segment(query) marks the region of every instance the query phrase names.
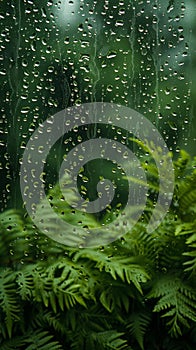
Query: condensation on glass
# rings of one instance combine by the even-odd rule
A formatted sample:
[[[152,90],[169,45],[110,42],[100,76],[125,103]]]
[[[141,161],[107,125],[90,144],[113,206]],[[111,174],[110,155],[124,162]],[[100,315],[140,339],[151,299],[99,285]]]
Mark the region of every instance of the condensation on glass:
[[[24,150],[30,137],[39,125],[52,115],[65,108],[89,102],[111,102],[132,108],[147,117],[159,131],[174,154],[184,147],[192,153],[195,145],[194,138],[194,104],[195,88],[191,86],[195,74],[193,58],[195,29],[194,16],[194,1],[157,0],[133,1],[124,0],[104,1],[65,0],[59,1],[2,1],[0,3],[1,33],[0,53],[1,111],[1,133],[0,137],[1,157],[1,211],[11,208],[23,209],[19,183],[20,167]],[[75,145],[87,139],[102,135],[116,139],[128,144],[129,135],[121,130],[105,128],[98,125],[85,129],[76,129],[61,139],[53,148],[45,166],[48,191],[58,181],[58,171],[65,153],[72,149]],[[126,187],[123,171],[116,165],[103,161],[102,166],[95,162],[82,169],[78,178],[81,194],[91,199],[96,197],[96,181],[112,173],[114,186],[120,185],[120,189],[116,199],[119,204]]]

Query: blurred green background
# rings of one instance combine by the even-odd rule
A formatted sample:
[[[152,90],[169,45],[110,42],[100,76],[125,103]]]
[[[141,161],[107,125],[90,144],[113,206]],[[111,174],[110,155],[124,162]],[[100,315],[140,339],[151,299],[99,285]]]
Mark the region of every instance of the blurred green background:
[[[175,156],[181,148],[186,149],[190,154],[195,155],[196,137],[196,54],[196,9],[194,0],[179,1],[175,0],[146,0],[142,1],[130,0],[97,0],[81,1],[77,0],[47,1],[35,1],[27,0],[9,1],[1,0],[0,5],[1,50],[0,57],[1,113],[1,132],[0,139],[1,159],[0,163],[1,169],[1,210],[11,207],[21,207],[22,203],[19,185],[19,174],[22,155],[30,136],[40,123],[50,116],[66,107],[86,102],[101,101],[113,102],[133,108],[151,120],[158,129]],[[74,136],[70,135],[70,141],[61,140],[53,149],[47,167],[49,178],[48,182],[54,184],[57,178],[58,169],[63,153],[74,145]],[[83,139],[91,137],[93,131],[89,129],[86,135],[82,134]],[[95,173],[101,168],[94,163],[93,168]],[[108,130],[101,130],[104,137],[109,135]],[[110,165],[104,167],[109,173]]]

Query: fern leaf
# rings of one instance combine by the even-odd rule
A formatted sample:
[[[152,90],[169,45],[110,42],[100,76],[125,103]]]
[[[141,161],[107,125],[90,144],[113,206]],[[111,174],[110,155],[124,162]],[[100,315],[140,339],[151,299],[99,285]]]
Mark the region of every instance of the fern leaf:
[[[185,256],[189,256],[191,258],[187,261],[183,263],[185,264],[183,265],[188,266],[185,270],[186,271],[191,271],[194,275],[196,272],[196,244],[191,245],[191,247],[195,249],[193,251],[185,252],[184,254]]]
[[[194,290],[189,286],[183,283],[180,279],[176,277],[171,275],[166,276],[162,277],[154,283],[151,293],[149,294],[149,298],[157,298],[159,299],[154,308],[153,312],[163,312],[162,317],[169,318],[167,324],[170,328],[169,332],[174,336],[181,335],[181,329],[180,325],[184,324],[187,328],[189,325],[189,320],[196,322],[196,304],[195,302],[196,298],[196,294]]]
[[[131,298],[133,298],[134,297],[131,289],[125,285],[120,284],[120,283],[115,282],[113,283],[108,288],[108,284],[107,282],[107,287],[103,290],[100,296],[100,301],[101,303],[108,312],[112,312],[115,308],[115,310],[121,309],[123,306],[125,310],[128,314]],[[119,288],[121,291],[121,293],[119,293]]]
[[[4,313],[5,315],[5,321],[9,337],[11,338],[13,325],[15,321],[19,321],[20,319],[20,310],[19,301],[16,294],[15,295],[16,287],[14,282],[15,278],[15,274],[14,274],[11,269],[0,270],[0,307]]]
[[[144,337],[145,335],[151,319],[150,315],[146,312],[142,311],[144,312],[133,312],[130,316],[128,320],[127,328],[130,333],[137,341],[141,349],[144,350]]]
[[[122,337],[124,334],[125,333],[116,332],[115,330],[111,330],[109,331],[102,332],[96,333],[94,333],[91,335],[94,340],[94,341],[103,346],[103,349],[110,350],[122,350],[127,349],[127,341],[122,338]]]
[[[8,261],[20,261],[24,257],[24,253],[27,249],[27,241],[25,241],[24,225],[23,221],[17,210],[8,210],[0,214],[0,219],[1,239],[0,248],[2,256],[2,264],[8,265]]]
[[[180,154],[177,160],[175,162],[174,160],[175,171],[175,175],[176,179],[182,178],[186,171],[190,161],[190,157],[188,153],[186,151],[182,150],[180,150]]]
[[[97,332],[91,332],[87,337],[85,343],[85,349],[92,349],[99,350],[103,349],[110,350],[121,350],[130,349],[128,346],[127,341],[121,337],[125,334],[123,333],[118,332],[115,330],[107,330],[109,331]]]
[[[132,282],[142,295],[141,283],[145,282],[150,278],[144,267],[137,264],[134,258],[130,258],[125,256],[114,256],[110,257],[106,254],[101,252],[88,249],[84,249],[81,253],[76,254],[76,259],[81,258],[87,258],[91,260],[96,262],[95,267],[101,271],[105,270],[104,271],[110,274],[115,281],[118,277],[124,282],[130,283]]]
[[[57,289],[57,296],[58,300],[61,310],[64,310],[64,304],[66,308],[69,309],[76,305],[77,303],[86,307],[86,304],[82,296],[79,291],[80,287],[80,285],[74,283],[74,280],[68,280],[63,283],[60,288]]]
[[[26,343],[30,343],[30,345],[26,347],[26,350],[59,350],[63,349],[61,344],[59,342],[51,340],[53,339],[53,336],[51,335],[46,331],[36,331],[31,333],[30,333],[26,339]]]
[[[13,350],[20,349],[24,347],[25,343],[24,337],[20,336],[16,336],[9,339],[8,339],[2,342],[2,344],[0,341],[0,344],[1,350]]]
[[[25,270],[21,270],[21,271],[17,273],[17,276],[16,281],[18,285],[18,292],[23,300],[25,300],[30,299],[30,298],[32,295],[33,283],[33,279],[31,275],[26,271]]]
[[[177,236],[182,235],[188,235],[188,237],[186,240],[188,251],[184,252],[183,255],[191,258],[184,262],[184,265],[188,267],[184,270],[187,271],[189,271],[194,274],[196,271],[196,221],[194,220],[193,222],[183,223],[177,226],[176,230],[176,234]]]
[[[69,258],[61,260],[61,261],[51,265],[46,271],[50,282],[51,280],[53,293],[50,293],[50,296],[53,307],[56,309],[56,304],[54,299],[56,295],[61,310],[64,310],[64,306],[69,309],[78,303],[86,307],[86,304],[83,296],[81,292],[80,293],[81,287],[81,277],[78,266],[74,266],[73,261],[71,265]]]

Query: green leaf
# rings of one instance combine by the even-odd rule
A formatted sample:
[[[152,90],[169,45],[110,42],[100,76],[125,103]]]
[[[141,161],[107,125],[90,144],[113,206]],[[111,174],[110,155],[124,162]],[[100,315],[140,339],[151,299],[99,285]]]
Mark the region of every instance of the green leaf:
[[[154,283],[148,298],[159,298],[154,307],[154,312],[162,313],[162,317],[169,318],[167,325],[171,327],[169,331],[173,336],[181,335],[181,328],[182,324],[188,327],[190,321],[196,322],[196,294],[195,290],[175,276],[170,275],[162,276]]]
[[[137,312],[133,312],[130,316],[128,320],[127,328],[131,334],[137,341],[141,349],[144,350],[144,337],[147,331],[149,324],[151,320],[149,313],[144,311]]]
[[[10,270],[12,269],[1,269],[0,272],[0,307],[3,312],[5,315],[5,321],[9,338],[10,336],[11,339],[13,326],[15,321],[19,321],[20,319],[20,309],[18,297],[15,292],[16,292],[16,287],[14,282],[15,278],[15,274]]]

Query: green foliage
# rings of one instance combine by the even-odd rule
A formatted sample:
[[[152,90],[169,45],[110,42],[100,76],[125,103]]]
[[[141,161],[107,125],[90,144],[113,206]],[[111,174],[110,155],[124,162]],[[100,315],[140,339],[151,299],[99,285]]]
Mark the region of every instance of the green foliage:
[[[11,270],[7,269],[5,270],[1,270],[0,277],[0,303],[1,309],[5,316],[4,319],[7,330],[9,337],[11,337],[13,325],[14,321],[21,319],[19,318],[20,308],[17,302],[17,298],[18,299],[15,295],[15,286],[13,282],[14,280],[14,274]]]
[[[0,219],[1,236],[0,247],[1,266],[0,273],[0,349],[5,350],[11,349],[46,350],[65,349],[82,350],[122,349],[139,350],[174,350],[183,349],[192,350],[196,341],[196,295],[195,291],[196,255],[196,223],[195,219],[196,201],[195,160],[191,161],[185,152],[181,152],[179,158],[175,163],[176,185],[172,204],[169,212],[159,227],[150,234],[145,230],[153,207],[150,201],[143,216],[133,229],[120,239],[107,246],[98,248],[69,248],[54,241],[39,232],[25,213],[14,210],[8,210],[1,214]],[[62,200],[57,198],[58,187],[48,193],[56,208],[62,208]],[[148,165],[149,185],[152,192],[156,190],[152,182],[156,175],[153,163]],[[92,228],[96,222],[92,216],[84,219]],[[68,205],[63,212],[69,215]]]
[[[196,323],[196,296],[195,292],[192,288],[179,278],[175,277],[175,275],[171,275],[167,274],[166,276],[160,276],[158,280],[153,282],[153,286],[148,298],[158,298],[158,301],[155,306],[153,311],[162,313],[162,317],[168,318],[167,325],[169,326],[169,330],[174,336],[178,336],[178,334],[182,334],[180,324],[183,324],[187,327],[189,327],[188,319]]]
[[[4,350],[21,349],[25,347],[26,350],[38,350],[36,349],[43,350],[59,350],[63,349],[61,345],[56,341],[53,341],[52,336],[46,331],[36,331],[32,332],[27,332],[24,336],[20,337],[16,337],[12,339],[7,340],[1,345],[1,349]]]
[[[151,319],[150,314],[148,314],[147,310],[141,310],[141,312],[132,312],[129,318],[128,319],[127,328],[130,333],[137,341],[141,349],[144,350],[144,337],[148,329],[149,324]]]

